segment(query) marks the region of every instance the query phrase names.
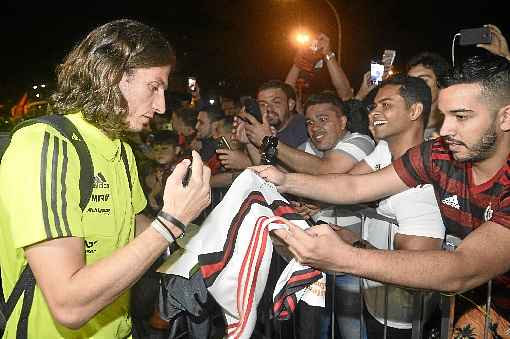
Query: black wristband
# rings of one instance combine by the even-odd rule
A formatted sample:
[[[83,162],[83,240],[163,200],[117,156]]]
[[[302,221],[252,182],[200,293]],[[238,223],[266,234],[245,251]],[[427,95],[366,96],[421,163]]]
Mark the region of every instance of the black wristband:
[[[162,218],[171,223],[181,230],[183,232],[185,232],[187,225],[184,224],[179,220],[175,217],[168,213],[161,210],[157,215],[157,216]]]

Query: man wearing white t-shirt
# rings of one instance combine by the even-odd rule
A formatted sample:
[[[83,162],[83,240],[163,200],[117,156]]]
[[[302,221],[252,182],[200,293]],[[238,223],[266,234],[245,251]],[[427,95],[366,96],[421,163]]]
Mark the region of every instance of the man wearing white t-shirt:
[[[292,168],[297,167],[296,163],[299,163],[305,173],[318,174],[337,173],[347,173],[358,163],[374,150],[374,142],[369,136],[358,133],[351,133],[347,128],[348,120],[345,114],[343,102],[334,95],[325,93],[310,95],[305,104],[305,112],[307,131],[310,138],[294,151],[295,155],[289,154],[285,152],[279,153],[279,158],[285,159],[284,163]],[[316,221],[320,220],[344,226],[359,224],[359,217],[344,217],[339,220],[334,207],[317,206],[312,203],[302,201],[295,205],[299,212],[305,212]],[[303,159],[298,161],[300,155]]]
[[[346,173],[373,151],[374,143],[369,136],[358,133],[351,133],[347,128],[348,122],[344,110],[344,106],[341,100],[334,95],[322,93],[310,96],[305,104],[305,113],[307,130],[310,137],[308,141],[302,144],[298,149],[307,153],[308,161],[301,163],[302,169],[306,168],[308,172],[318,171],[325,173]],[[334,206],[320,206],[310,201],[301,200],[293,203],[298,212],[317,221],[327,222],[343,226],[355,231],[359,234],[361,222],[359,216],[352,216],[352,213],[344,213]],[[359,337],[360,327],[356,322],[359,317],[359,306],[353,311],[357,313],[353,318],[348,304],[358,303],[359,295],[352,303],[349,296],[356,295],[359,291],[359,279],[349,286],[342,284],[337,294],[342,301],[342,306],[337,313],[337,319],[342,337],[347,338]],[[320,338],[328,337],[327,324],[330,323],[328,315],[322,313]],[[325,279],[314,284],[317,293],[325,293]],[[286,160],[288,165],[293,165],[291,153],[279,153],[279,157]],[[308,323],[303,326],[311,327]],[[310,331],[306,335],[311,336]],[[317,337],[316,332],[313,337]]]
[[[384,82],[378,92],[370,112],[370,121],[374,128],[375,137],[380,140],[374,151],[355,167],[350,173],[355,174],[366,173],[379,170],[391,164],[392,159],[398,158],[410,148],[422,142],[424,126],[430,112],[431,102],[430,90],[422,79],[403,75],[399,75]],[[398,249],[417,250],[440,249],[445,232],[445,230],[431,184],[409,189],[379,202],[377,213],[394,220],[393,222],[367,218],[363,226],[363,238],[372,246],[382,249]],[[415,294],[408,290],[364,279],[363,288],[365,307],[365,319],[368,338],[382,338],[383,330],[385,316],[387,320],[389,338],[410,338],[414,313],[413,300]],[[425,294],[425,320],[431,310],[432,298],[431,294]]]

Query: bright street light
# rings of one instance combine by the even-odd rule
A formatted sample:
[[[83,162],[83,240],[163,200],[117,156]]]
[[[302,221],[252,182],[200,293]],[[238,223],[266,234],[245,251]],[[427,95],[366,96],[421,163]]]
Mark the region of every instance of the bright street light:
[[[309,33],[299,32],[295,34],[295,40],[298,44],[302,45],[306,45],[310,43],[311,39]]]
[[[338,13],[338,12],[333,4],[330,0],[324,0],[333,12],[335,16],[336,24],[337,22],[338,40],[337,58],[339,65],[341,62],[341,51],[342,33],[342,29],[340,17]],[[285,2],[291,3],[297,0],[273,0],[275,1],[284,3]]]

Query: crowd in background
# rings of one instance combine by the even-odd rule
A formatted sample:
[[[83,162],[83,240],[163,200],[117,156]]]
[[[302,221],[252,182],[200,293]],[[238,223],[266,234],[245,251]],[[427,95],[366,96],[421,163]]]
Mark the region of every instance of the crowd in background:
[[[262,84],[254,95],[262,115],[258,117],[246,103],[246,98],[210,97],[200,95],[200,88],[194,87],[190,100],[182,101],[180,107],[170,110],[154,119],[144,132],[133,138],[132,142],[138,158],[140,178],[149,202],[145,214],[154,215],[161,207],[164,184],[176,163],[190,155],[191,150],[197,150],[212,171],[211,185],[213,192],[212,204],[195,222],[200,223],[219,202],[239,173],[250,166],[260,164],[267,136],[275,136],[279,139],[278,152],[274,162],[287,171],[312,174],[345,173],[358,174],[367,172],[366,165],[373,165],[370,171],[380,169],[421,141],[438,137],[443,118],[437,106],[440,79],[450,72],[451,65],[446,59],[436,53],[425,51],[408,60],[405,71],[398,75],[386,62],[382,85],[385,89],[393,86],[410,88],[408,94],[400,92],[408,107],[417,101],[424,102],[425,110],[417,125],[412,125],[416,119],[400,116],[401,122],[395,120],[392,103],[375,99],[382,84],[374,81],[369,70],[364,76],[358,91],[354,91],[347,75],[337,61],[327,36],[319,34],[313,51],[306,47],[298,51],[285,80],[272,80]],[[325,311],[304,304],[300,306],[295,318],[290,322],[278,322],[273,320],[270,309],[272,289],[286,262],[278,255],[274,255],[266,291],[258,310],[259,318],[254,337],[274,337],[327,338],[331,324]],[[380,338],[384,321],[379,303],[381,297],[373,294],[365,301],[369,306],[359,307],[359,280],[355,278],[337,278],[337,335],[343,338],[365,337]],[[397,249],[396,245],[372,239],[366,234],[360,235],[360,220],[349,212],[339,212],[333,207],[311,200],[287,195],[293,206],[304,218],[317,222],[337,223],[366,240],[371,240],[380,248]],[[395,289],[392,301],[396,305],[390,311],[390,338],[409,338],[411,334],[410,322],[411,312],[396,309],[412,308],[412,300]],[[303,88],[302,82],[310,73],[321,71],[316,66],[318,62],[326,69],[330,76],[333,89]],[[427,336],[438,335],[437,310],[437,294],[426,295]],[[490,52],[509,57],[505,39],[496,26],[490,26],[494,38],[491,45],[481,46]],[[445,232],[437,210],[434,215],[437,231],[430,230],[420,235],[437,240],[431,248],[440,248]],[[389,133],[380,127],[386,124],[401,125]],[[379,289],[365,280],[365,290],[370,293]],[[405,232],[402,226],[390,232],[392,237]],[[359,323],[360,313],[364,313],[366,330]],[[367,158],[376,148],[383,155]],[[413,130],[412,140],[401,135]],[[424,81],[416,84],[412,78],[419,78]],[[398,142],[403,149],[395,151]],[[389,237],[385,232],[377,238]],[[390,139],[399,136],[391,145]],[[324,287],[319,293],[325,293]]]

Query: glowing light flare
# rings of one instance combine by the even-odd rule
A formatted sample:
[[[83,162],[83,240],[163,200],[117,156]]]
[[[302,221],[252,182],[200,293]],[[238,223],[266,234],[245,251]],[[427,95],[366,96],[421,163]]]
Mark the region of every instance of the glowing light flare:
[[[294,40],[297,44],[302,45],[309,45],[311,42],[311,37],[309,33],[303,32],[296,32],[294,35]]]

